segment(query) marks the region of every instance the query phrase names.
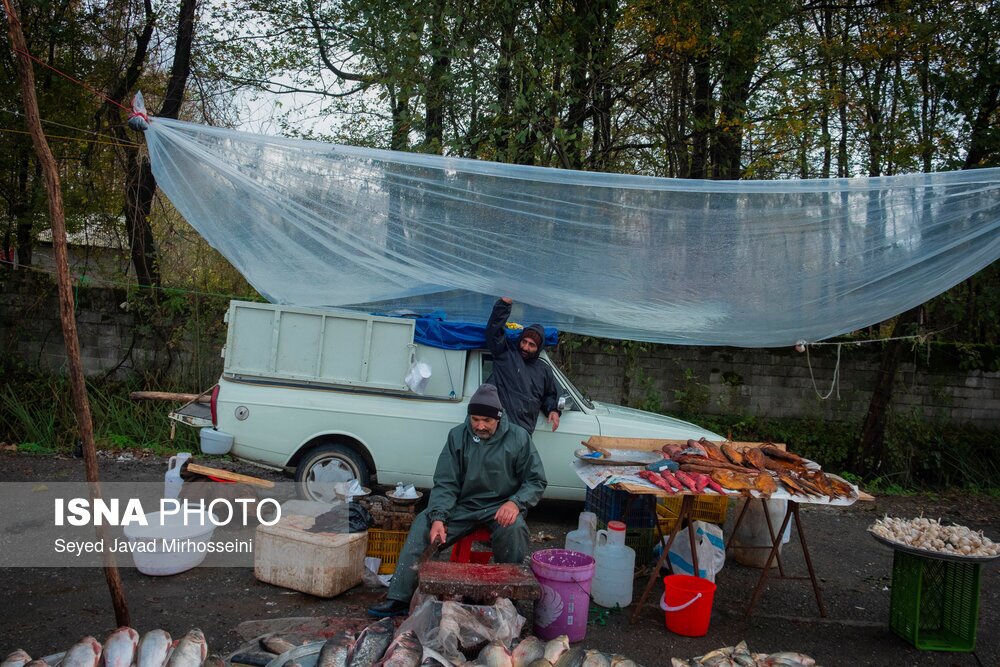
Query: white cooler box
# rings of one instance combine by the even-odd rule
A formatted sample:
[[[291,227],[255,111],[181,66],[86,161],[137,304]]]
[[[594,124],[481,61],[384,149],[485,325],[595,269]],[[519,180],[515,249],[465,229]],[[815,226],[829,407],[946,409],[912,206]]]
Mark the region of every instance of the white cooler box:
[[[311,533],[299,527],[305,523],[311,525],[311,519],[289,514],[272,526],[259,525],[256,530],[254,575],[260,581],[321,597],[332,597],[360,583],[363,577],[365,553],[367,549],[368,533]]]

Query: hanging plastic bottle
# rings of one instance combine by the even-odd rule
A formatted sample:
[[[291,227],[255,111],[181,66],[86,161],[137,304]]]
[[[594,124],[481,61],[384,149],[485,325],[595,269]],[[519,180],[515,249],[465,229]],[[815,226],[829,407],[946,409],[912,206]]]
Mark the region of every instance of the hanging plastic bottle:
[[[164,488],[164,499],[177,499],[181,490],[183,484],[183,480],[181,476],[181,470],[185,462],[192,457],[191,453],[185,452],[181,452],[169,459],[168,465],[168,469],[165,475]]]
[[[608,608],[619,607],[627,607],[632,601],[632,596],[635,560],[635,551],[625,545],[626,527],[624,523],[619,521],[610,521],[606,530],[597,531],[594,555],[596,561],[595,572],[591,587],[591,597],[597,605]]]
[[[565,544],[565,549],[593,556],[596,543],[596,534],[597,518],[595,513],[591,512],[582,512],[579,516],[577,529],[569,532],[566,537]]]

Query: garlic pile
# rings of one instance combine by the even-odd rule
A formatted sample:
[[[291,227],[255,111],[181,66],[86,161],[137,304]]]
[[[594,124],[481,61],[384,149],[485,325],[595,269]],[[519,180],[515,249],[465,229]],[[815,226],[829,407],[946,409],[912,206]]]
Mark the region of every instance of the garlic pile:
[[[885,539],[920,549],[958,556],[981,557],[992,557],[1000,555],[1000,544],[994,543],[981,532],[975,532],[964,526],[956,525],[942,525],[938,520],[925,518],[904,519],[885,516],[870,526],[868,531]]]

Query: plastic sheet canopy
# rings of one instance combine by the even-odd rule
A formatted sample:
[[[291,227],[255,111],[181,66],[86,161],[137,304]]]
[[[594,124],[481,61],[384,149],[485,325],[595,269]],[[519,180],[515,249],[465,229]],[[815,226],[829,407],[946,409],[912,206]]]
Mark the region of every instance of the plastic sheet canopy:
[[[515,301],[514,319],[590,335],[668,343],[765,347],[815,341],[885,320],[950,288],[1000,257],[1000,169],[856,179],[716,182],[572,171],[360,148],[250,134],[154,117],[146,134],[154,174],[160,187],[188,222],[231,262],[265,298],[280,304],[387,311],[398,308],[447,311],[449,321],[484,321],[497,295],[510,295]]]

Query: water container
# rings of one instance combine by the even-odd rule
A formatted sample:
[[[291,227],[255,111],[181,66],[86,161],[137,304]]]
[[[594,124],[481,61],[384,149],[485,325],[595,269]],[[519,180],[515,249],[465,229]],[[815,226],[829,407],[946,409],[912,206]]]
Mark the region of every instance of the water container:
[[[591,512],[582,512],[579,517],[578,529],[568,532],[565,542],[565,549],[593,556],[596,540],[596,532],[597,518],[595,513]]]
[[[635,561],[635,552],[624,544],[627,529],[623,522],[610,521],[607,530],[598,530],[594,555],[596,562],[595,572],[591,588],[592,599],[599,606],[611,608],[616,606],[624,608],[632,602],[632,595]]]
[[[184,464],[192,455],[186,451],[169,458],[168,469],[165,475],[164,488],[164,498],[169,499],[177,499],[181,490],[183,483],[181,476],[181,470]]]
[[[743,566],[764,568],[773,545],[761,502],[756,499],[743,499],[741,503],[750,502],[742,521],[732,537],[732,557]],[[787,501],[783,500],[768,499],[766,502],[773,531],[777,532],[780,528],[787,508]],[[779,545],[778,553],[780,557],[782,550],[782,545],[789,542],[790,538],[791,521],[790,520]],[[737,504],[735,516],[739,516],[742,506]],[[771,567],[778,567],[777,559],[773,559]]]
[[[531,566],[541,588],[541,596],[534,606],[534,635],[547,641],[565,634],[570,642],[579,642],[585,638],[588,618],[591,582],[595,565],[593,557],[578,552],[558,549],[548,549],[534,552],[531,557]]]

